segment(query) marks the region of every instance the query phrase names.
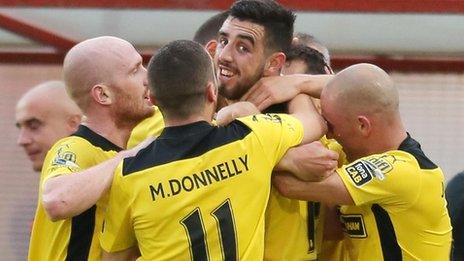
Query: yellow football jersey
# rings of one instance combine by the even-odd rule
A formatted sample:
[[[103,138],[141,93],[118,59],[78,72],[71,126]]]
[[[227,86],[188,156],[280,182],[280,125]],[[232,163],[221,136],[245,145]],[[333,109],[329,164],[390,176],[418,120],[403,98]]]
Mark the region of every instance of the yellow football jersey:
[[[164,122],[162,114],[157,106],[153,106],[154,110],[154,114],[150,117],[140,122],[132,131],[127,144],[127,148],[129,149],[134,147],[149,137],[158,137],[161,132],[164,128]]]
[[[296,119],[285,114],[269,114],[252,116],[239,119],[224,127],[215,127],[203,121],[176,127],[167,127],[155,141],[133,158],[126,159],[119,165],[111,188],[109,204],[103,232],[100,239],[103,249],[112,252],[123,250],[138,244],[143,260],[262,260],[264,251],[264,226],[265,210],[269,196],[271,172],[288,148],[300,144],[303,134],[302,124]]]
[[[317,259],[320,261],[337,261],[348,260],[345,254],[347,252],[343,250],[343,239],[337,241],[325,240],[323,239],[321,244],[317,245],[318,249],[317,254],[318,254]],[[321,138],[321,142],[329,149],[337,152],[339,156],[338,161],[338,167],[348,164],[346,156],[341,145],[337,141],[333,139],[329,139],[325,136]],[[324,220],[324,208],[322,207],[318,224],[316,230],[318,234],[323,234]]]
[[[318,261],[339,261],[350,260],[347,255],[343,254],[347,251],[343,249],[344,245],[343,244],[343,240],[338,241],[324,240],[322,243],[321,249],[318,253]]]
[[[343,150],[342,146],[334,139],[329,139],[325,136],[323,136],[320,140],[321,143],[327,148],[338,153],[339,157],[338,158],[338,166],[340,167],[348,163],[346,155]]]
[[[264,260],[316,260],[317,256],[317,251],[316,247],[318,236],[316,233],[316,227],[320,216],[314,212],[319,211],[319,207],[315,207],[315,203],[290,199],[283,197],[272,187],[267,209],[266,212],[265,235],[265,256]],[[310,203],[313,207],[309,207]]]
[[[451,246],[451,227],[444,196],[444,179],[442,171],[423,154],[419,143],[408,136],[397,150],[363,158],[341,168],[337,171],[353,199],[355,206],[341,206],[341,219],[344,225],[345,233],[344,247],[348,252],[350,260],[448,260]]]
[[[289,199],[282,196],[272,187],[266,214],[265,241],[265,260],[273,260],[277,261],[284,260],[294,261],[301,260],[316,260],[321,249],[323,230],[323,212],[321,209],[320,203],[303,201],[293,199]],[[328,139],[324,136],[320,141],[324,146],[339,153],[339,162],[343,162],[346,159],[340,145],[334,140]]]
[[[115,156],[117,152],[121,150],[120,148],[91,130],[85,126],[81,125],[76,133],[57,142],[48,153],[44,162],[40,180],[39,196],[38,203],[33,225],[29,249],[29,255],[28,259],[31,261],[54,260],[101,260],[101,250],[99,246],[98,233],[101,229],[103,219],[104,209],[107,201],[107,197],[99,200],[96,205],[79,215],[69,219],[52,222],[47,216],[43,207],[41,194],[44,181],[51,177],[64,174],[71,174],[91,167],[109,159]]]

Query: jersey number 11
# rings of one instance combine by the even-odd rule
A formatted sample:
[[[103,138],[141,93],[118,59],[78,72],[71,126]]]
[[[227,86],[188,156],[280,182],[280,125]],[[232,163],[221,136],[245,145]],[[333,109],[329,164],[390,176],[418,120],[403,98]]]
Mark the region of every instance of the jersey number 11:
[[[224,261],[233,261],[237,260],[237,247],[236,232],[231,205],[228,198],[209,214],[215,218],[218,227],[221,243],[221,248],[223,255]],[[189,241],[192,260],[199,261],[209,260],[208,250],[206,238],[206,233],[199,207],[198,207],[183,219],[180,222],[186,230]]]

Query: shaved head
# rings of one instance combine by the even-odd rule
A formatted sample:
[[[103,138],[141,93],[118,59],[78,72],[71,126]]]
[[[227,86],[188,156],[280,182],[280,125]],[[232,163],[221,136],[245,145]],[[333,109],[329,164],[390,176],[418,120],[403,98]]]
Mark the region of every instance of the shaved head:
[[[65,113],[72,114],[81,114],[80,110],[74,102],[70,98],[66,92],[65,86],[64,82],[60,81],[49,81],[40,84],[34,87],[24,94],[20,99],[17,104],[17,108],[26,106],[34,103],[41,104],[49,110],[53,110],[56,108]]]
[[[323,91],[325,97],[330,99],[331,104],[335,105],[345,112],[356,113],[365,113],[370,114],[381,113],[390,114],[398,111],[399,107],[399,95],[389,75],[379,67],[371,64],[358,64],[349,67],[339,72]]]
[[[63,66],[64,79],[70,95],[76,102],[83,111],[86,111],[90,96],[89,92],[93,86],[100,84],[112,85],[115,82],[114,75],[118,72],[125,70],[126,65],[124,56],[128,51],[132,51],[136,52],[133,46],[128,42],[120,38],[108,36],[93,38],[82,42],[73,47],[66,55]]]
[[[321,100],[322,114],[328,123],[328,137],[336,139],[342,146],[350,161],[375,153],[397,148],[406,135],[399,111],[399,95],[389,75],[379,67],[371,64],[358,64],[349,67],[338,73],[321,92]]]
[[[47,152],[56,141],[73,133],[76,129],[81,120],[82,113],[77,106],[68,96],[65,89],[64,83],[60,81],[49,81],[36,86],[31,89],[23,95],[17,103],[16,108],[16,125],[19,130],[19,134],[17,142],[23,149],[33,164],[33,169],[37,171],[41,170],[44,158]]]
[[[144,119],[152,115],[153,111],[149,96],[146,70],[143,65],[142,57],[130,43],[117,37],[105,36],[83,41],[72,48],[66,55],[63,66],[64,78],[68,92],[87,117],[87,122],[92,120],[99,121],[94,117],[110,118],[119,128],[123,126],[131,128]]]

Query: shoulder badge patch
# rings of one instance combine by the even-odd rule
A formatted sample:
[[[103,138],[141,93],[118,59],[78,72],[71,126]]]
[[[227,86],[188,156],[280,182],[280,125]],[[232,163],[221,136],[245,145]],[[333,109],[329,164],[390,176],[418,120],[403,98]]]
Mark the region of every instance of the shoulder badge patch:
[[[385,174],[389,173],[393,168],[392,164],[386,159],[391,156],[387,155],[383,155],[376,157],[372,157],[365,159],[363,159],[345,168],[348,173],[350,177],[357,186],[361,186],[367,183],[373,179],[373,177],[377,178],[380,180],[385,180]]]
[[[55,157],[52,162],[52,166],[57,167],[67,167],[73,169],[78,169],[79,167],[76,163],[76,157],[75,153],[70,151],[66,151],[64,146],[60,148],[59,148]]]

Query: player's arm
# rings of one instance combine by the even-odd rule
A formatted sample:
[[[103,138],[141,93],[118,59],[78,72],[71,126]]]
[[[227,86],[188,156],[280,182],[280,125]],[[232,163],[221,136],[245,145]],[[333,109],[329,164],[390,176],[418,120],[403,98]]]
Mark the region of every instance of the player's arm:
[[[303,94],[299,94],[291,100],[288,105],[288,113],[298,119],[301,123],[303,127],[304,132],[303,137],[301,144],[306,144],[318,140],[325,134],[327,130],[327,126],[325,121],[322,117],[317,111],[309,96]]]
[[[277,171],[286,171],[291,173],[303,181],[320,181],[332,174],[337,167],[338,159],[339,156],[337,152],[328,149],[319,141],[313,142],[289,149],[274,170]]]
[[[136,147],[132,149],[120,152],[115,157],[88,169],[65,175],[57,175],[46,180],[43,185],[42,198],[42,202],[45,210],[52,221],[69,218],[77,215],[88,209],[95,204],[100,197],[107,191],[111,184],[113,178],[113,174],[118,164],[123,158],[135,155],[139,150],[149,144],[154,138],[149,138]]]
[[[260,112],[255,105],[249,102],[243,101],[226,106],[219,110],[216,117],[216,121],[217,125],[222,126],[226,125],[231,122],[237,118],[253,115],[261,113]]]
[[[275,175],[273,178],[273,186],[284,196],[290,198],[308,201],[315,201],[329,204],[348,205],[353,205],[354,202],[349,192],[341,179],[337,173],[333,173],[323,180],[319,182],[312,182],[302,181],[290,174],[285,174]]]
[[[274,104],[290,101],[298,94],[306,94],[315,98],[319,98],[322,90],[334,75],[311,75],[297,74],[295,75],[277,76],[263,77],[243,96],[241,100],[249,101],[256,105],[261,111]]]
[[[303,180],[307,180],[311,181],[323,179],[337,167],[338,154],[326,148],[318,141],[311,144],[305,145],[289,150],[276,167],[275,171],[287,171],[291,172],[299,178]],[[300,120],[303,126],[304,132],[302,143],[310,142],[319,139],[326,131],[326,126],[325,122],[317,112],[313,104],[307,95],[297,95],[289,104],[289,111],[292,115]],[[236,118],[260,113],[255,106],[249,102],[239,102],[223,108],[217,113],[217,125],[223,125],[227,124]]]
[[[300,142],[303,144],[318,140],[326,133],[327,127],[325,122],[316,109],[310,98],[307,95],[299,94],[290,101],[288,107],[289,114],[298,119],[302,124],[304,131],[303,140]],[[230,122],[235,118],[258,114],[259,110],[250,102],[241,102],[228,106],[218,111],[217,120],[218,125],[224,125]]]
[[[102,261],[134,261],[141,255],[137,246],[135,246],[128,249],[116,252],[111,253],[107,252],[104,250],[102,250]]]
[[[117,156],[100,164],[85,170],[68,175],[60,175],[47,179],[43,185],[42,202],[45,210],[52,221],[69,218],[79,214],[93,206],[101,196],[111,185],[113,173],[119,162],[124,158],[123,154],[118,154]]]

